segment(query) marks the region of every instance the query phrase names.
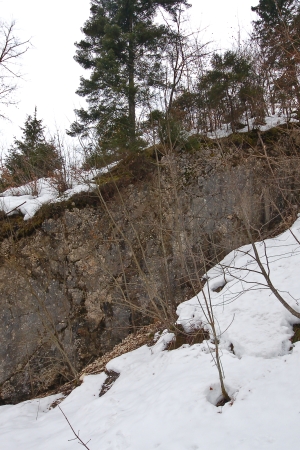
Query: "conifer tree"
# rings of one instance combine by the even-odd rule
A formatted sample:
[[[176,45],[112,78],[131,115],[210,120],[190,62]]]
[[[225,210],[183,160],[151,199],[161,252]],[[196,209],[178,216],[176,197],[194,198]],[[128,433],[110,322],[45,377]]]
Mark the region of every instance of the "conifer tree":
[[[252,109],[251,114],[254,114],[253,101],[253,94],[258,95],[259,92],[254,73],[251,69],[251,63],[250,59],[234,51],[226,51],[224,55],[215,53],[211,59],[211,68],[202,76],[198,85],[198,103],[201,109],[207,109],[209,118],[211,130],[219,127],[225,122],[229,122],[234,133],[237,129],[238,124],[244,114],[247,113],[247,109]]]
[[[259,0],[259,4],[251,9],[258,14],[259,20],[254,22],[257,27],[276,26],[280,20],[290,21],[297,10],[298,4],[299,2],[296,0]]]
[[[251,9],[258,14],[259,19],[254,22],[254,35],[258,40],[265,59],[266,67],[273,72],[274,84],[274,91],[277,95],[279,99],[290,97],[290,99],[296,98],[298,109],[300,105],[299,67],[300,61],[300,4],[299,0],[259,0],[259,4]]]
[[[5,167],[10,175],[14,184],[19,185],[23,184],[35,179],[47,176],[52,174],[54,170],[61,167],[62,160],[55,147],[54,143],[46,140],[44,132],[45,128],[43,125],[42,120],[37,118],[37,110],[35,107],[34,116],[28,115],[25,122],[24,127],[20,127],[23,133],[21,140],[15,139],[14,144],[9,151],[5,161]]]
[[[182,6],[188,6],[187,0],[91,0],[90,17],[85,23],[82,30],[86,38],[75,44],[77,48],[75,59],[83,68],[90,71],[90,78],[81,78],[77,93],[87,100],[88,108],[76,111],[78,120],[72,124],[69,134],[73,135],[84,133],[90,125],[96,125],[98,133],[103,141],[107,138],[111,139],[114,135],[122,136],[123,144],[129,143],[131,147],[137,143],[136,128],[136,109],[146,103],[149,99],[149,90],[160,84],[161,52],[169,33],[167,26],[154,24],[154,19],[159,7],[174,16]]]

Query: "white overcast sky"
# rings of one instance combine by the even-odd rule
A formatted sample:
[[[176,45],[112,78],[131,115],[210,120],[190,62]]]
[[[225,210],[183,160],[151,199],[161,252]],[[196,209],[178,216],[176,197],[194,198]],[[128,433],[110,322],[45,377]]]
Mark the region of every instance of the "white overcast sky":
[[[32,114],[36,105],[38,110],[38,117],[43,119],[46,126],[53,132],[56,127],[64,131],[74,119],[73,109],[80,106],[80,99],[75,93],[79,83],[79,76],[84,73],[80,67],[73,59],[75,51],[74,42],[82,39],[80,29],[89,15],[90,0],[0,0],[0,20],[8,22],[16,20],[16,34],[21,39],[30,39],[32,46],[22,58],[20,69],[23,78],[18,82],[19,88],[15,95],[19,105],[1,109],[8,116],[10,121],[0,120],[0,146],[7,147],[12,141],[14,136],[20,136],[19,127],[23,125],[27,114]],[[228,48],[237,36],[238,27],[245,32],[250,29],[251,20],[255,17],[251,11],[251,6],[258,4],[258,0],[190,0],[192,7],[189,12],[193,28],[205,29],[204,40],[209,41],[214,40],[216,48]]]

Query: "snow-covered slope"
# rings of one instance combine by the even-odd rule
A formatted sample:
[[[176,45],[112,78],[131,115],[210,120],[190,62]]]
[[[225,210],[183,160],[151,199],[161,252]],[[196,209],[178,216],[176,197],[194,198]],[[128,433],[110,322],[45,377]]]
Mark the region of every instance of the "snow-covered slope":
[[[236,355],[240,358],[247,355],[269,358],[285,355],[289,351],[290,345],[289,339],[293,334],[292,327],[297,321],[281,304],[270,290],[265,279],[261,273],[251,245],[246,245],[230,253],[216,266],[207,273],[208,282],[201,293],[178,307],[179,321],[187,330],[202,323],[205,327],[205,316],[201,305],[205,305],[204,298],[211,299],[221,335],[221,339],[224,349],[232,343]],[[272,283],[286,300],[296,311],[300,312],[300,286],[299,273],[300,253],[299,236],[300,218],[290,229],[276,238],[257,243],[256,247],[261,261],[269,272]],[[220,292],[214,291],[224,286]]]
[[[220,393],[217,371],[213,361],[214,345],[208,341],[170,351],[164,349],[173,337],[171,333],[164,333],[152,348],[145,346],[110,361],[107,368],[121,374],[111,389],[100,398],[99,393],[106,378],[105,373],[85,377],[83,384],[72,392],[60,405],[75,430],[91,450],[191,450],[204,449],[233,450],[298,449],[300,436],[300,343],[291,346],[292,326],[296,321],[271,293],[259,272],[251,246],[244,246],[228,255],[220,264],[208,272],[205,291],[178,307],[179,321],[186,328],[207,324],[201,306],[205,294],[211,298],[220,331],[220,342],[226,386],[233,400],[222,407],[215,407],[216,400]],[[78,445],[66,420],[58,408],[48,410],[49,406],[58,396],[21,403],[17,406],[0,406],[0,435],[1,449],[10,450],[54,450],[76,449]],[[299,271],[300,259],[300,218],[291,229],[276,238],[256,245],[274,284],[289,303],[299,311],[300,283]],[[213,291],[223,286],[222,291]]]
[[[28,183],[22,186],[15,188],[9,188],[0,194],[0,210],[9,215],[20,213],[24,215],[24,221],[33,217],[43,204],[61,202],[67,200],[77,193],[93,191],[97,187],[93,180],[94,178],[108,172],[113,167],[118,163],[113,163],[100,170],[83,171],[73,174],[71,172],[67,174],[67,181],[71,188],[60,194],[58,189],[59,179],[51,178],[42,178]]]
[[[75,194],[82,192],[88,192],[96,189],[96,184],[92,181],[95,177],[108,172],[113,167],[119,163],[115,162],[100,170],[80,171],[76,171],[68,170],[66,176],[66,183],[72,187],[60,195],[58,187],[60,177],[46,178],[42,178],[19,187],[7,189],[0,194],[0,210],[9,215],[20,213],[23,214],[25,220],[32,218],[41,207],[45,203],[61,202],[67,200]],[[288,123],[298,123],[298,119],[288,117],[284,114],[273,114],[275,115],[265,117],[265,125],[255,125],[255,118],[248,119],[248,125],[237,131],[239,133],[245,133],[249,131],[248,126],[251,130],[257,127],[261,131],[266,131],[274,127]],[[210,133],[206,133],[209,138],[214,139],[218,139],[226,137],[232,134],[231,126],[229,122],[220,128]],[[195,129],[192,133],[197,133]]]
[[[248,125],[245,125],[245,127],[238,130],[237,129],[237,133],[245,133],[249,131],[249,130],[258,129],[261,131],[266,131],[274,127],[288,123],[298,123],[298,120],[292,117],[288,117],[284,114],[273,114],[275,115],[265,117],[265,125],[255,125],[255,118],[250,118],[248,121]],[[212,132],[207,132],[207,136],[212,139],[219,139],[227,137],[233,133],[231,127],[230,123],[222,125],[222,127]]]

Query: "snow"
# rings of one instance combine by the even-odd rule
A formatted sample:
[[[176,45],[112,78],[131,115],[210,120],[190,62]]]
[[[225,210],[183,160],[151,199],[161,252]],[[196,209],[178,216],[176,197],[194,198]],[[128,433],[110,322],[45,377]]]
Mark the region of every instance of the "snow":
[[[119,163],[115,162],[100,170],[81,171],[73,173],[70,169],[66,174],[66,181],[71,187],[61,194],[58,189],[60,176],[51,178],[42,178],[31,182],[16,188],[11,188],[6,190],[0,194],[0,210],[9,215],[21,213],[24,217],[24,221],[33,217],[43,204],[61,202],[69,199],[74,195],[83,192],[90,192],[96,189],[96,184],[92,182],[95,177],[108,172],[112,168]],[[273,114],[275,115],[265,117],[265,125],[255,126],[255,118],[249,119],[249,126],[251,130],[257,128],[261,131],[266,131],[274,127],[287,123],[298,122],[295,118],[291,118],[284,114]],[[230,136],[232,132],[230,124],[223,124],[221,128],[214,131],[206,133],[209,138],[214,139],[219,139]],[[248,126],[244,127],[236,132],[240,133],[244,133],[248,132]],[[190,134],[194,133],[191,130]]]
[[[166,330],[152,347],[144,346],[110,361],[106,369],[121,373],[110,390],[100,398],[99,393],[106,378],[104,373],[84,377],[83,384],[62,401],[60,406],[75,430],[91,450],[196,450],[200,449],[237,450],[295,450],[299,448],[300,394],[299,372],[300,366],[300,342],[291,345],[292,325],[297,321],[272,294],[260,272],[251,245],[246,245],[232,252],[206,274],[206,282],[203,292],[178,307],[178,320],[186,329],[203,326],[209,330],[202,307],[205,297],[210,298],[220,333],[220,345],[226,386],[233,401],[220,408],[215,406],[220,394],[218,375],[213,359],[214,345],[209,341],[168,351],[167,346],[174,336]],[[50,404],[60,396],[24,402],[17,405],[0,407],[0,447],[6,450],[54,450],[78,449],[78,444],[67,422],[59,408],[49,409]],[[256,244],[260,257],[274,284],[284,298],[291,306],[300,311],[298,301],[300,289],[299,269],[300,261],[300,217],[289,230],[277,237]],[[230,344],[233,345],[234,352],[230,351]],[[214,290],[223,286],[220,292]]]
[[[217,317],[220,330],[228,330],[222,333],[222,341],[224,346],[232,344],[236,355],[240,357],[247,355],[269,358],[286,354],[290,346],[289,338],[293,335],[292,326],[295,322],[294,317],[284,308],[269,289],[265,280],[261,273],[251,245],[247,245],[235,250],[228,255],[216,266],[208,272],[206,277],[208,280],[202,292],[192,299],[178,306],[179,322],[187,329],[207,324],[201,305],[205,308],[205,298],[210,299],[214,306],[214,311]],[[300,224],[300,218],[291,228],[291,229],[276,238],[267,240],[256,244],[259,256],[264,265],[266,270],[270,269],[270,277],[273,284],[280,292],[284,298],[294,309],[300,313],[300,306],[297,299],[300,299],[298,275],[298,265],[300,261],[300,246],[296,238],[300,240],[299,228]],[[226,283],[223,289],[218,293],[213,290]],[[244,333],[246,323],[248,333]]]
[[[0,210],[9,215],[21,213],[24,217],[24,221],[33,217],[43,204],[60,202],[64,201],[81,192],[89,192],[95,190],[96,184],[92,181],[95,177],[106,173],[118,163],[111,164],[100,170],[82,171],[75,174],[67,173],[67,181],[71,188],[60,194],[58,189],[59,179],[53,178],[41,178],[16,188],[9,188],[0,194]]]
[[[261,131],[266,131],[274,127],[288,123],[298,123],[297,119],[289,117],[284,114],[276,114],[265,117],[265,125],[255,125],[255,118],[249,118],[249,126],[250,130],[257,129]],[[207,136],[212,139],[219,139],[227,137],[233,133],[231,127],[230,123],[226,124],[223,124],[222,127],[212,132],[207,132]],[[248,127],[246,124],[245,127],[237,131],[237,133],[245,133],[249,131]]]

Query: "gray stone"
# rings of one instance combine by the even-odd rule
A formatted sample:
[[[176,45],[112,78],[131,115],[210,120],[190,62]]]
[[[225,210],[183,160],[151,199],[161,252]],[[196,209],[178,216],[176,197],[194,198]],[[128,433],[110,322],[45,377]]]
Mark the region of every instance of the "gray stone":
[[[257,229],[274,218],[283,207],[282,196],[278,185],[266,177],[265,167],[254,159],[233,167],[219,156],[213,157],[203,153],[164,157],[160,171],[160,191],[157,173],[120,191],[124,202],[117,195],[107,203],[111,218],[101,206],[67,211],[59,219],[49,219],[32,235],[14,242],[8,238],[1,243],[0,293],[0,403],[16,402],[35,395],[73,377],[70,364],[77,370],[121,341],[133,328],[154,318],[164,319],[164,308],[171,321],[177,304],[192,296],[199,287],[198,281],[205,268],[234,248],[246,243],[247,239],[242,224],[242,214],[246,213],[252,225]],[[296,192],[295,181],[286,177],[292,164],[297,174],[296,162],[291,160],[282,164],[278,177],[284,184],[285,196]],[[297,204],[294,194],[293,203]]]

